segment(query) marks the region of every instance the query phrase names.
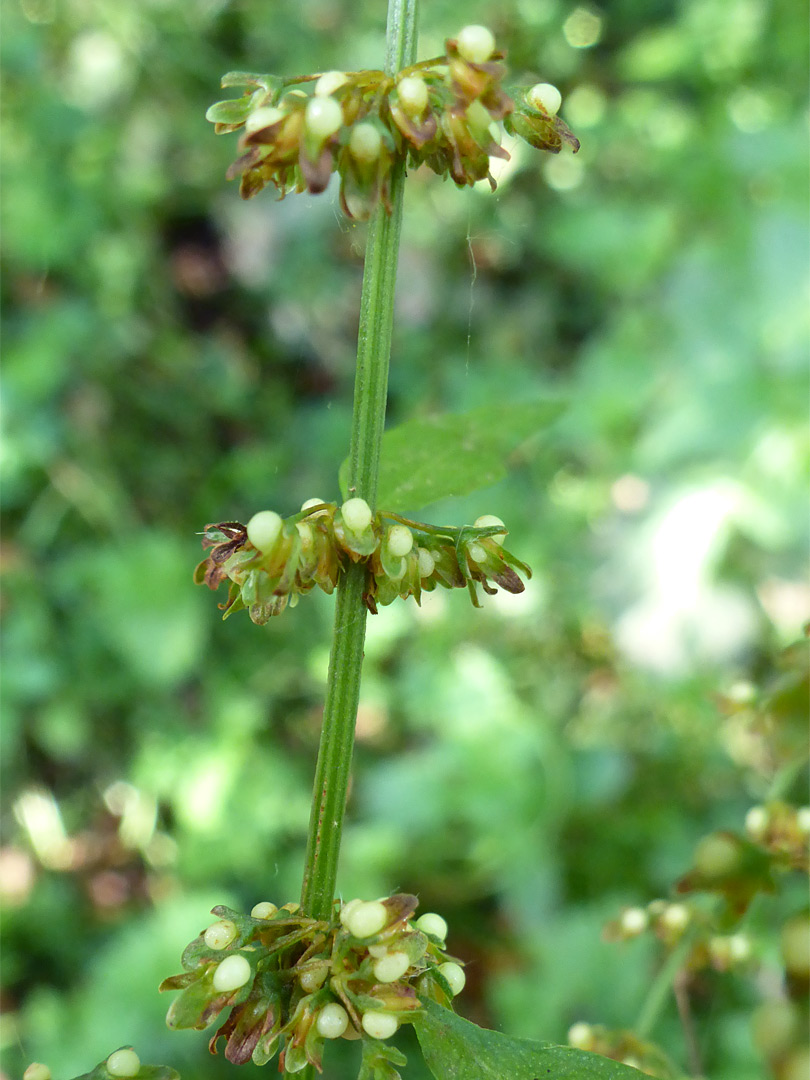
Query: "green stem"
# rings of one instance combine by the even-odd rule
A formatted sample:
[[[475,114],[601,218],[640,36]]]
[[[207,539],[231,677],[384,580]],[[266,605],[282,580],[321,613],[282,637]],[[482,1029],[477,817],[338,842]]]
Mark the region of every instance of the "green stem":
[[[363,602],[365,566],[353,563],[339,580],[323,722],[315,779],[301,902],[304,913],[318,919],[330,919],[335,889],[341,834],[349,781],[360,683],[367,611]],[[405,163],[396,169],[392,178],[390,214],[381,203],[369,225],[361,301],[353,416],[349,460],[349,493],[365,499],[373,508],[376,500],[381,442],[384,424],[393,321],[394,295],[401,223]],[[418,0],[389,0],[385,73],[392,75],[414,60]]]
[[[645,1039],[650,1036],[667,1004],[676,977],[692,947],[694,935],[687,931],[679,943],[674,947],[656,976],[648,993],[633,1029],[640,1038]]]

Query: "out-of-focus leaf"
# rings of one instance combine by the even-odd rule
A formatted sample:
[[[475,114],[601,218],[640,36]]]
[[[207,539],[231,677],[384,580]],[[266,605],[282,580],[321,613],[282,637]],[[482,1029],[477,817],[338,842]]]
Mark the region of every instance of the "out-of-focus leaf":
[[[486,406],[462,415],[449,415],[415,419],[386,432],[383,439],[377,504],[386,510],[415,512],[428,504],[447,497],[465,495],[495,483],[506,474],[508,455],[525,440],[547,427],[562,411],[564,403],[559,397],[547,397],[529,403]],[[348,459],[341,466],[339,477],[343,497],[348,498]]]
[[[631,1080],[639,1075],[636,1070],[594,1054],[566,1047],[513,1038],[499,1032],[481,1028],[428,1000],[423,1002],[423,1013],[413,1022],[427,1063],[437,1080],[572,1080]]]

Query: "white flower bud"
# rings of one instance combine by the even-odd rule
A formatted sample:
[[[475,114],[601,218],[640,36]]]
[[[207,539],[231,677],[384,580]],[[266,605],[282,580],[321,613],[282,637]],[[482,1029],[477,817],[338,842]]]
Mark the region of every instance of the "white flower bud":
[[[268,127],[280,121],[284,116],[284,112],[279,108],[270,106],[266,106],[255,110],[248,115],[245,122],[245,133],[250,134]]]
[[[416,927],[424,933],[437,938],[443,942],[446,938],[448,930],[448,925],[444,918],[439,914],[428,912],[420,916],[415,923]]]
[[[344,928],[348,929],[348,921],[352,912],[360,905],[365,902],[359,898],[355,898],[342,904],[339,916],[340,921]]]
[[[205,944],[208,948],[215,950],[220,950],[224,949],[234,941],[238,935],[238,931],[236,925],[230,920],[223,919],[213,924],[206,929],[203,936]]]
[[[349,1019],[347,1012],[340,1004],[333,1002],[324,1006],[317,1015],[316,1029],[323,1038],[334,1039],[341,1037],[348,1027]]]
[[[556,115],[561,107],[562,96],[557,87],[549,83],[540,83],[531,87],[526,94],[527,100],[531,106],[539,111],[544,111],[550,116]]]
[[[403,525],[395,524],[389,529],[386,535],[386,544],[389,552],[396,557],[403,557],[411,552],[413,545],[413,534],[410,529]]]
[[[632,907],[627,909],[621,914],[620,921],[620,925],[623,932],[628,935],[633,936],[640,934],[648,927],[648,914],[643,908],[637,907]]]
[[[435,568],[435,561],[430,551],[420,546],[417,553],[418,555],[418,565],[419,573],[421,578],[426,578],[431,576]]]
[[[371,901],[365,902],[361,901],[348,915],[344,923],[349,933],[358,938],[369,938],[380,932],[387,923],[389,919],[388,909],[379,901]]]
[[[325,981],[328,974],[328,970],[326,966],[303,971],[298,975],[299,982],[303,990],[307,993],[312,993],[319,989]]]
[[[738,933],[730,936],[728,940],[729,956],[733,963],[742,963],[749,959],[752,953],[751,940],[746,934]]]
[[[353,157],[358,161],[366,163],[371,163],[379,157],[382,144],[382,138],[377,126],[367,122],[362,122],[355,125],[352,130],[349,141],[349,149]]]
[[[810,834],[810,807],[802,807],[797,810],[796,817],[796,821],[797,827],[802,834]]]
[[[282,518],[272,510],[264,510],[254,515],[247,524],[247,538],[262,554],[268,554],[273,548],[281,532],[282,526]]]
[[[46,1065],[39,1063],[31,1063],[26,1069],[23,1075],[23,1080],[51,1080],[52,1076],[50,1069]]]
[[[398,951],[388,953],[375,961],[372,967],[374,975],[378,982],[385,983],[393,983],[402,977],[411,965],[409,956],[404,952]]]
[[[327,97],[339,88],[347,83],[348,79],[345,73],[341,71],[333,70],[322,74],[315,83],[314,94],[319,97]]]
[[[319,498],[309,498],[301,505],[301,510],[304,511],[308,510],[313,507],[321,505],[326,501]],[[313,514],[309,515],[311,517],[318,517],[326,514],[327,512],[325,508]]]
[[[761,806],[753,806],[748,811],[745,818],[745,830],[752,839],[758,840],[763,838],[767,831],[769,824],[769,814],[765,807]]]
[[[107,1073],[114,1077],[129,1078],[136,1077],[140,1070],[141,1064],[138,1054],[131,1048],[121,1048],[110,1055],[106,1062]]]
[[[399,1023],[395,1016],[384,1011],[371,1010],[364,1013],[362,1017],[362,1028],[373,1038],[386,1039],[392,1036],[398,1029]]]
[[[428,89],[423,79],[418,76],[406,76],[397,83],[397,95],[400,106],[409,115],[413,117],[421,116],[427,106],[429,98]]]
[[[352,532],[361,533],[372,523],[372,513],[367,501],[356,497],[348,500],[342,504],[341,513],[344,523]]]
[[[471,561],[479,564],[485,561],[487,557],[487,553],[484,547],[480,543],[473,542],[468,545],[467,549],[467,553]]]
[[[464,27],[457,35],[457,43],[459,54],[469,62],[478,64],[486,62],[490,58],[495,47],[495,40],[491,31],[487,27],[473,24]]]
[[[281,910],[287,911],[292,914],[296,913],[300,908],[300,902],[289,902],[281,906]]]
[[[690,920],[690,914],[689,910],[685,905],[677,903],[668,904],[661,915],[661,921],[665,927],[671,931],[680,933],[685,929]]]
[[[278,909],[276,905],[266,901],[257,903],[251,910],[250,914],[252,918],[259,919],[269,919],[276,913]]]
[[[214,973],[213,980],[214,988],[220,992],[229,992],[245,985],[251,977],[251,968],[247,958],[242,955],[235,954],[225,958],[217,967]]]
[[[466,977],[462,968],[457,964],[448,961],[439,965],[437,970],[443,975],[449,986],[453,996],[458,995],[463,989],[466,983]]]
[[[340,104],[332,97],[314,97],[308,102],[305,113],[305,125],[308,132],[317,139],[325,139],[336,133],[343,126],[343,113]]]
[[[570,1027],[567,1033],[567,1041],[570,1046],[580,1049],[590,1049],[592,1045],[593,1034],[591,1025],[583,1022],[577,1022]]]
[[[482,528],[496,526],[504,526],[504,522],[498,517],[494,515],[488,514],[477,518],[474,523],[474,528]],[[503,543],[504,534],[496,534],[489,538],[499,545]]]

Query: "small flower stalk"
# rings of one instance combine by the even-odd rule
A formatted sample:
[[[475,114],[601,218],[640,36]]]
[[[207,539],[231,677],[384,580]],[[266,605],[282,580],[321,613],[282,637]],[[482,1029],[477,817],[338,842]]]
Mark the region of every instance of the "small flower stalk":
[[[487,178],[494,191],[496,184],[490,172],[490,158],[510,158],[501,144],[500,124],[535,147],[557,153],[566,142],[576,152],[580,143],[557,114],[561,101],[560,93],[548,83],[517,91],[514,99],[500,87],[506,71],[492,33],[483,26],[467,26],[445,43],[445,55],[407,67],[393,76],[380,71],[332,72],[288,78],[232,71],[222,79],[222,87],[244,86],[243,97],[214,103],[206,114],[218,133],[241,131],[238,157],[228,169],[228,179],[240,178],[240,194],[247,199],[272,183],[282,198],[291,191],[317,193],[324,191],[334,171],[340,176],[340,202],[346,215],[365,220],[380,202],[390,211],[392,169],[400,161],[414,167],[424,164],[462,187]]]
[[[291,1074],[311,1065],[321,1072],[325,1043],[338,1038],[364,1040],[364,1056],[403,1064],[401,1054],[378,1045],[415,1017],[425,996],[446,1005],[462,990],[465,980],[462,966],[445,952],[446,922],[433,912],[413,921],[417,897],[400,893],[381,900],[335,902],[331,921],[304,918],[295,902],[278,908],[268,902],[256,906],[248,917],[223,906],[212,910],[220,919],[189,944],[182,956],[183,973],[165,980],[160,989],[181,991],[170,1007],[166,1021],[170,1028],[205,1029],[225,1010],[230,1011],[208,1044],[212,1055],[221,1049],[232,1064],[265,1064],[279,1054],[279,1067]]]
[[[365,605],[371,613],[401,597],[413,596],[419,605],[422,593],[441,588],[467,588],[474,606],[480,606],[477,587],[492,595],[497,587],[516,594],[525,588],[518,571],[530,579],[532,570],[500,545],[507,531],[502,521],[492,515],[481,516],[472,527],[438,527],[412,521],[382,510],[374,515],[365,500],[353,497],[340,506],[315,499],[307,500],[300,513],[284,520],[273,511],[260,511],[246,525],[229,521],[205,527],[202,544],[210,552],[195,570],[195,581],[215,590],[227,579],[229,591],[223,618],[245,608],[253,622],[262,625],[317,586],[327,593],[333,592],[341,575],[350,563],[362,563],[366,568]]]

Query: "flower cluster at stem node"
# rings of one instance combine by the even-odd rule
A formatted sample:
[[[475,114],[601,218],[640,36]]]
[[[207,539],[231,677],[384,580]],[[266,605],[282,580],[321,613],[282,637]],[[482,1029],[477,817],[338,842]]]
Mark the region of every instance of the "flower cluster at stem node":
[[[492,595],[496,586],[516,594],[526,588],[517,571],[531,578],[531,569],[501,546],[507,528],[495,515],[483,515],[471,527],[439,527],[408,520],[384,511],[374,513],[362,498],[350,498],[340,506],[310,498],[299,513],[285,520],[271,510],[259,511],[245,526],[235,521],[206,526],[202,543],[210,552],[195,570],[195,581],[216,589],[226,578],[230,583],[223,617],[245,608],[254,622],[262,625],[317,585],[330,594],[350,563],[361,563],[366,567],[365,604],[372,613],[399,598],[413,597],[420,604],[422,594],[438,588],[467,587],[474,605],[479,606],[477,587]]]
[[[486,178],[495,190],[489,159],[510,157],[500,143],[499,123],[537,148],[558,153],[565,142],[576,152],[580,144],[558,115],[562,98],[556,87],[544,82],[509,96],[501,88],[504,53],[498,50],[490,29],[470,24],[446,42],[443,56],[413,65],[392,76],[376,69],[357,72],[333,71],[289,78],[232,71],[222,79],[222,87],[244,86],[243,97],[214,103],[205,114],[218,134],[241,130],[240,155],[228,171],[228,179],[240,178],[240,194],[248,199],[271,182],[282,197],[290,191],[323,192],[333,172],[340,174],[340,202],[347,216],[365,220],[380,201],[390,210],[390,182],[396,164],[425,165],[463,187]]]
[[[291,1073],[312,1065],[320,1072],[325,1041],[337,1039],[385,1040],[417,1015],[425,997],[447,1006],[464,986],[463,966],[445,952],[446,921],[434,912],[412,921],[418,903],[414,895],[396,894],[381,900],[334,902],[331,921],[306,918],[293,903],[279,908],[267,902],[255,906],[249,917],[221,906],[212,910],[220,919],[192,941],[182,954],[183,973],[165,980],[160,990],[181,990],[168,1011],[168,1027],[204,1029],[227,1008],[228,1016],[210,1040],[209,1049],[215,1055],[222,1040],[226,1059],[235,1064],[265,1064],[279,1053],[279,1067]],[[210,945],[229,936],[233,926],[237,933],[226,946],[217,948]]]

